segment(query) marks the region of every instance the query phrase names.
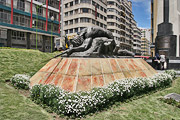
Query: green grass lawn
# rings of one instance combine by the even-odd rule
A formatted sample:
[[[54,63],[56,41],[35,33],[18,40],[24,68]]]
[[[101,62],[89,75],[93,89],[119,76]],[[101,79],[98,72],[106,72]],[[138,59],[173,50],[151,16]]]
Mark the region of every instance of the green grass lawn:
[[[52,119],[52,116],[40,107],[32,102],[30,99],[28,99],[22,95],[19,94],[18,90],[17,90],[10,86],[5,83],[5,80],[9,80],[14,74],[34,73],[40,69],[45,63],[40,63],[43,62],[43,61],[52,57],[57,53],[54,54],[50,53],[44,53],[37,51],[33,50],[15,49],[0,49],[0,120],[10,119],[13,120],[45,120]]]
[[[27,120],[29,119],[34,120],[38,120],[53,119],[53,116],[48,113],[29,99],[20,94],[18,90],[5,83],[5,81],[11,78],[14,74],[33,73],[37,72],[45,63],[40,63],[43,61],[54,56],[56,53],[53,54],[49,53],[43,53],[38,51],[32,50],[28,50],[6,49],[0,49],[0,120],[10,119],[13,120]],[[166,104],[158,99],[169,93],[175,92],[176,93],[180,93],[180,77],[174,82],[172,87],[162,90],[128,102],[121,103],[118,105],[113,105],[110,109],[102,111],[92,115],[93,116],[88,116],[83,119],[93,120],[97,119],[98,120],[136,120],[170,120],[174,119],[176,120],[180,119],[180,109],[173,106]]]
[[[108,110],[101,112],[98,113],[92,116],[89,116],[85,119],[90,120],[96,120],[94,119],[103,120],[180,120],[180,109],[178,108],[165,103],[158,99],[170,93],[179,93],[180,95],[180,78],[179,78],[177,79],[176,79],[172,86],[172,87],[153,93],[149,95],[143,95],[145,96],[125,103],[120,103],[119,105],[115,105],[113,106]]]
[[[0,49],[0,81],[4,81],[10,79],[13,75],[18,74],[30,73],[34,73],[38,71],[46,62],[42,63],[44,61],[54,56],[58,53],[51,54],[53,53],[43,53],[39,51],[34,50],[16,49]]]

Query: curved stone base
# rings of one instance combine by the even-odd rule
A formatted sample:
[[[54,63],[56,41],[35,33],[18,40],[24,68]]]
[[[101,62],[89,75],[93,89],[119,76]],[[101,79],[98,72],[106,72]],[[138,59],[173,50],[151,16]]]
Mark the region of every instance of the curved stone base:
[[[50,61],[33,76],[30,80],[30,85],[31,87],[37,84],[54,84],[52,85],[58,86],[65,90],[72,92],[84,91],[88,91],[94,87],[100,87],[109,84],[115,80],[120,79],[126,78],[145,77],[150,77],[157,73],[149,64],[142,59],[130,58],[57,58]]]

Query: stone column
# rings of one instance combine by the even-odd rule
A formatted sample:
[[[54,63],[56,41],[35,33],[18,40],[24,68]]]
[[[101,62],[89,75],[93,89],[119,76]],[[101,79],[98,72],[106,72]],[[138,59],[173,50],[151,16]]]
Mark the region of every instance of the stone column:
[[[32,33],[27,32],[26,36],[27,38],[27,43],[26,48],[29,49],[30,49],[31,44],[30,41],[30,34]]]
[[[7,32],[7,47],[11,47],[12,45],[12,30],[8,29]]]
[[[55,50],[55,40],[54,42],[55,37],[53,35],[52,39],[53,41],[52,48],[52,52],[56,51]]]
[[[46,36],[43,35],[42,38],[43,36],[42,47],[42,52],[45,52],[45,48]]]

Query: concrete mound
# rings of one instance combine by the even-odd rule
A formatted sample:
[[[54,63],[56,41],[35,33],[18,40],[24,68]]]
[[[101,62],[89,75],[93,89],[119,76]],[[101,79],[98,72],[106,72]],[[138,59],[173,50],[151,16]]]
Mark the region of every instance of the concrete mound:
[[[150,77],[157,73],[149,64],[142,59],[132,58],[56,58],[51,60],[33,76],[30,80],[30,85],[31,87],[38,84],[52,84],[70,92],[87,91],[95,87],[99,87],[104,86],[109,84],[115,80],[120,79],[127,78],[146,77]]]

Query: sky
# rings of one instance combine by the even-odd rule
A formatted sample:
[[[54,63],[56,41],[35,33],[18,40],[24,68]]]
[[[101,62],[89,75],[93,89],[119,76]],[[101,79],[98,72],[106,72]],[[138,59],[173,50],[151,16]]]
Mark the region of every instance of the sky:
[[[135,21],[137,22],[137,26],[141,28],[151,28],[151,0],[131,0],[132,2],[132,9],[134,16]]]

